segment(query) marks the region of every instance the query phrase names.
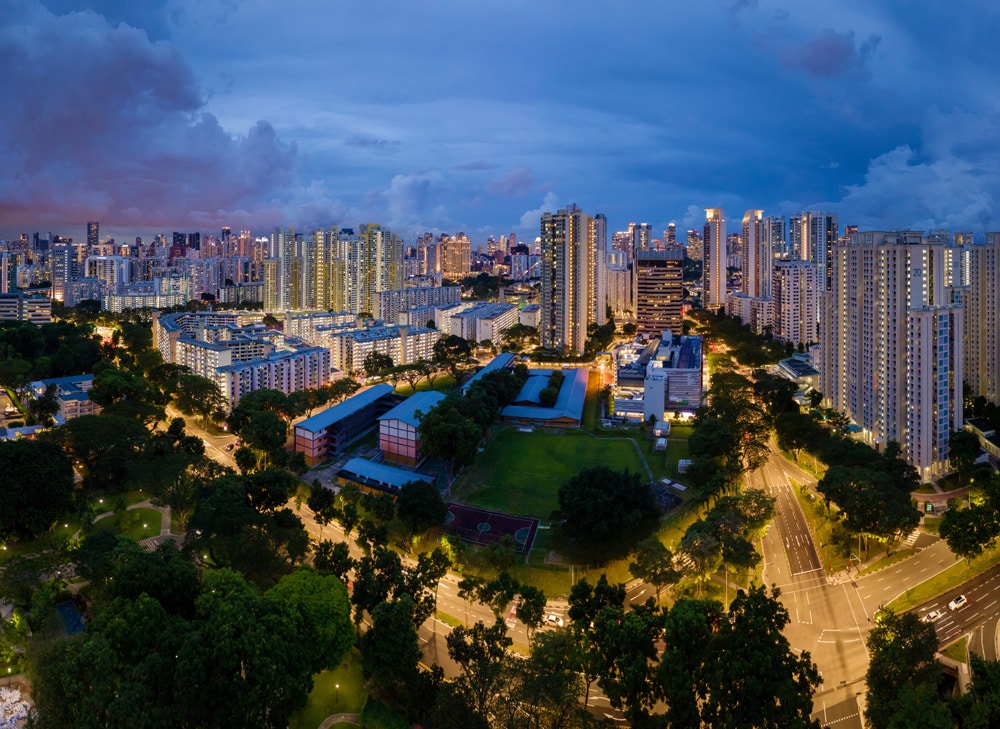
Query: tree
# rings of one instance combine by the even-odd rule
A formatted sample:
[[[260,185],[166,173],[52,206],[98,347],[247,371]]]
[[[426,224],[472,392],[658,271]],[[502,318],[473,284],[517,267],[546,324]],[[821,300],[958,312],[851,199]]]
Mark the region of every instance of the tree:
[[[125,489],[130,465],[137,460],[149,439],[149,434],[140,422],[132,418],[112,414],[102,413],[98,415],[87,415],[71,419],[59,428],[46,433],[46,438],[59,445],[68,456],[82,464],[83,483],[86,488],[99,488],[117,492]]]
[[[12,537],[26,540],[33,539],[47,532],[56,519],[72,510],[74,485],[71,464],[56,445],[48,442],[25,440],[0,440],[0,514],[0,542]]]
[[[970,653],[970,661],[972,680],[968,688],[961,696],[954,700],[952,705],[953,711],[960,719],[960,726],[966,729],[986,729],[1000,725],[1000,662],[986,660],[974,653]]]
[[[371,681],[383,692],[391,696],[402,692],[406,685],[414,681],[421,655],[418,636],[413,623],[413,602],[406,594],[397,600],[378,604],[372,611],[372,625],[362,636],[359,642],[362,658],[362,669],[365,677]]]
[[[447,512],[447,506],[441,497],[437,486],[432,482],[420,480],[416,480],[402,486],[396,500],[397,517],[405,524],[411,534],[424,532],[431,528],[440,527],[444,522]]]
[[[458,407],[448,398],[440,403],[429,412],[424,415],[418,428],[424,452],[428,455],[441,458],[451,463],[451,470],[471,462],[476,452],[477,445],[484,433],[474,418],[464,415]]]
[[[988,503],[975,505],[970,508],[949,509],[944,515],[940,528],[940,535],[947,543],[952,552],[961,557],[970,560],[976,557],[992,546],[1000,535],[1000,520],[994,507]]]
[[[295,633],[303,638],[306,652],[299,657],[306,661],[312,673],[336,668],[353,644],[355,638],[350,618],[350,606],[346,588],[340,578],[332,575],[324,575],[310,568],[300,566],[292,573],[283,577],[277,584],[266,593],[265,597],[290,613]]]
[[[897,722],[897,716],[910,710],[909,704],[917,700],[925,718],[920,726],[935,727],[952,727],[953,722],[942,723],[938,720],[936,687],[940,673],[934,658],[938,645],[934,624],[922,623],[914,613],[895,614],[892,610],[882,609],[876,614],[873,628],[869,634],[867,642],[870,658],[866,679],[868,689],[865,719],[870,729],[886,729],[903,725]]]
[[[339,512],[337,505],[337,495],[333,490],[322,486],[317,482],[312,485],[307,502],[307,506],[314,514],[316,520],[320,527],[320,537],[322,540],[322,531],[325,526],[335,519]]]
[[[328,540],[323,540],[318,543],[314,549],[314,568],[321,574],[331,574],[346,582],[348,573],[355,567],[355,561],[351,558],[349,544],[345,542],[332,542]]]
[[[205,377],[192,374],[180,375],[175,401],[179,410],[186,414],[197,414],[201,416],[203,427],[207,428],[209,419],[219,413],[223,413],[227,407],[228,402],[215,382]]]
[[[782,631],[789,621],[788,612],[779,601],[776,587],[769,596],[764,586],[755,586],[746,591],[740,590],[730,609],[731,620],[719,621],[718,634],[706,665],[705,684],[709,698],[701,707],[701,719],[704,725],[728,729],[750,726],[820,729],[820,721],[811,719],[814,692],[821,682],[818,670],[808,652],[794,653]]]
[[[520,585],[517,604],[517,614],[521,621],[526,627],[530,641],[532,632],[542,625],[544,618],[546,606],[546,599],[543,590],[530,585]]]
[[[381,373],[393,367],[394,365],[392,357],[384,353],[373,350],[364,357],[362,366],[366,375],[371,377]]]
[[[667,706],[666,717],[670,727],[697,727],[701,725],[700,707],[701,703],[700,696],[705,679],[704,674],[715,652],[711,647],[722,616],[722,606],[717,601],[681,599],[664,615],[664,651],[658,666],[656,679],[660,686]]]
[[[491,702],[497,697],[503,673],[504,659],[508,648],[512,645],[512,641],[506,634],[506,624],[499,617],[492,626],[487,626],[480,620],[470,628],[458,625],[446,638],[449,655],[460,667],[461,673],[455,682],[473,710],[481,716],[486,716]]]
[[[454,335],[448,335],[438,340],[434,346],[434,361],[447,368],[457,380],[459,369],[471,356],[471,349],[468,342],[460,336]]]
[[[627,470],[619,472],[606,467],[597,467],[581,471],[558,490],[559,510],[555,516],[558,521],[561,534],[576,550],[593,555],[612,556],[627,551],[629,545],[636,537],[641,538],[655,527],[658,510],[650,488],[638,475]]]
[[[511,658],[507,663],[507,694],[515,711],[527,713],[532,719],[531,726],[545,726],[554,729],[567,729],[575,725],[573,721],[583,694],[583,684],[575,669],[573,660],[574,640],[569,630],[557,630],[537,633],[533,636],[530,656],[526,659]]]
[[[594,621],[593,642],[601,669],[598,681],[612,706],[622,709],[633,726],[644,726],[650,712],[658,697],[658,688],[652,680],[653,667],[657,660],[656,640],[661,630],[661,621],[659,612],[641,605],[628,612],[608,606],[599,611]]]
[[[629,564],[629,570],[633,577],[644,581],[654,586],[656,597],[656,603],[659,604],[661,589],[666,586],[676,583],[681,576],[674,566],[674,554],[656,537],[651,537],[637,544],[634,552],[635,560]]]
[[[949,440],[949,459],[951,463],[958,471],[961,485],[966,485],[969,474],[981,453],[978,437],[970,431],[962,429],[952,433]]]

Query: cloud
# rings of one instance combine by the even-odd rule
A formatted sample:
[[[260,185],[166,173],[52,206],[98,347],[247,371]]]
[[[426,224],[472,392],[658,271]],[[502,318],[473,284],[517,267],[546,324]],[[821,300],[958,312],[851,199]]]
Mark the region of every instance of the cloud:
[[[906,228],[916,230],[943,228],[953,230],[1000,230],[1000,201],[997,196],[1000,185],[1000,167],[973,161],[954,155],[922,161],[910,146],[903,145],[872,159],[863,183],[846,187],[844,196],[838,205],[843,211],[841,218],[843,223],[858,223],[863,229]]]
[[[204,112],[204,98],[195,75],[180,52],[168,42],[151,42],[145,32],[121,23],[113,27],[91,11],[55,16],[36,2],[21,0],[17,11],[25,25],[0,25],[0,99],[0,152],[8,164],[0,183],[0,217],[12,222],[61,222],[97,219],[124,224],[225,223],[235,210],[252,210],[272,216],[296,178],[299,163],[296,145],[282,141],[268,122],[260,120],[240,136],[223,129],[214,115]]]
[[[855,73],[864,73],[868,62],[881,42],[880,36],[873,34],[856,47],[854,32],[838,33],[830,29],[825,29],[817,35],[803,42],[792,44],[782,51],[781,60],[787,68],[800,69],[813,76],[828,79]]]
[[[691,204],[688,207],[682,219],[684,227],[688,230],[692,229],[699,230],[703,227],[706,219],[705,207]]]
[[[393,140],[381,139],[359,135],[354,135],[343,142],[347,145],[362,148],[384,148],[393,146],[397,146],[402,143],[398,140]]]
[[[561,203],[560,198],[554,191],[548,191],[545,196],[540,207],[536,209],[527,211],[522,214],[519,221],[519,228],[523,230],[534,231],[536,235],[539,230],[539,226],[542,213],[547,212],[555,212],[560,209]]]
[[[491,180],[486,187],[487,192],[500,195],[506,198],[518,197],[529,192],[535,183],[535,179],[529,167],[522,167],[508,171],[503,177]]]

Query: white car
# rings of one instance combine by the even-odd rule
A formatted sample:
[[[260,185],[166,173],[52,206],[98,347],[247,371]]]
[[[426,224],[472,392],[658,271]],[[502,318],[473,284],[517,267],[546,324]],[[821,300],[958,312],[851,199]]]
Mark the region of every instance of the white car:
[[[963,594],[958,596],[949,602],[948,606],[949,610],[954,611],[962,609],[968,606],[968,601],[967,597]]]
[[[940,619],[945,614],[941,609],[936,609],[929,612],[921,618],[922,622],[927,623],[933,623]]]
[[[563,627],[565,621],[560,616],[553,614],[547,614],[544,618],[544,624],[551,626],[558,627]]]

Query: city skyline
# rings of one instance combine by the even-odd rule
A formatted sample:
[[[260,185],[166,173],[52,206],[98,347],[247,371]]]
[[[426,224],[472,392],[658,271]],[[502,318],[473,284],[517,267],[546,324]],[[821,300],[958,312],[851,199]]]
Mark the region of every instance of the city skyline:
[[[608,216],[609,230],[622,230],[629,220],[649,222],[656,238],[672,220],[680,230],[701,229],[706,206],[784,216],[799,210],[827,210],[864,229],[1000,231],[1000,152],[994,112],[1000,76],[981,40],[1000,25],[1000,13],[982,1],[935,9],[880,3],[853,4],[722,2],[666,10],[632,2],[608,7],[505,2],[443,8],[420,5],[381,8],[165,0],[155,3],[1,0],[4,68],[0,136],[9,166],[0,188],[0,239],[41,230],[84,239],[87,220],[100,220],[102,233],[121,237],[179,230],[249,229],[260,235],[274,227],[382,224],[410,240],[418,231],[465,232],[476,243],[511,231],[534,240],[541,214],[573,205]]]

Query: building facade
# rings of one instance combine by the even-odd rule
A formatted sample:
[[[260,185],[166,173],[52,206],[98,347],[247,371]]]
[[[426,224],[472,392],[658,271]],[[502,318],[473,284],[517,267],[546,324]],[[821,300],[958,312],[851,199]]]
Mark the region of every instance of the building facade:
[[[720,208],[707,208],[706,213],[706,223],[704,227],[703,246],[703,300],[706,308],[715,309],[726,304],[727,231],[724,210]]]
[[[892,440],[900,444],[909,463],[916,467],[924,481],[947,472],[949,434],[962,428],[964,310],[952,287],[947,286],[945,244],[927,242],[918,232],[868,232],[850,235],[849,240],[835,246],[832,257],[832,288],[823,294],[822,355],[821,389],[828,405],[849,417],[866,441],[880,449]]]
[[[667,330],[678,332],[682,329],[683,279],[683,251],[679,249],[647,250],[637,252],[635,259],[634,291],[632,299],[635,303],[635,311],[637,330],[642,333],[657,333]]]

